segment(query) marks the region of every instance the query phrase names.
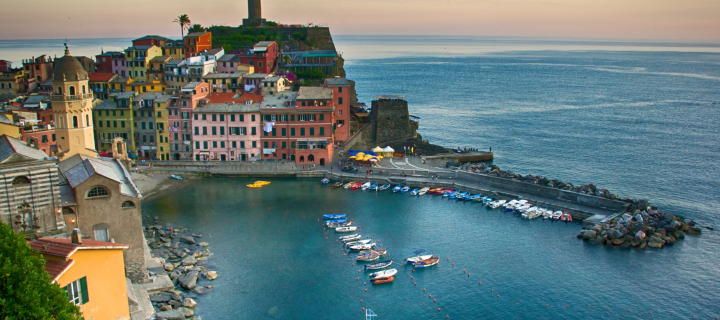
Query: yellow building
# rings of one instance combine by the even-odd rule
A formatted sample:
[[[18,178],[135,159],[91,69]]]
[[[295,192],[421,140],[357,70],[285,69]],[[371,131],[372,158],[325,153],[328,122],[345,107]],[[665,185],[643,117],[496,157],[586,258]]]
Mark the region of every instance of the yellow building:
[[[168,121],[168,104],[171,100],[172,96],[165,93],[148,93],[140,94],[135,97],[133,105],[135,136],[138,147],[138,155],[143,159],[170,160],[169,154],[170,150],[169,137],[171,133]]]
[[[166,86],[164,82],[164,78],[162,75],[152,74],[148,76],[146,81],[134,81],[130,78],[124,86],[126,91],[133,91],[141,93],[152,92],[166,92]]]
[[[7,72],[0,72],[0,94],[16,94],[19,92],[24,92],[24,89],[21,88],[25,76],[24,72],[22,68],[14,69]]]
[[[43,238],[30,242],[31,248],[40,252],[46,261],[45,270],[52,276],[52,282],[67,290],[69,302],[79,306],[85,320],[97,320],[108,319],[121,320],[130,319],[129,307],[123,258],[123,250],[128,249],[129,245],[85,239],[74,233],[71,239]]]
[[[21,132],[22,126],[18,125],[14,123],[14,115],[11,113],[0,113],[0,135],[7,135],[14,138],[19,139],[21,138]]]
[[[184,48],[184,44],[182,40],[176,41],[168,41],[164,43],[163,47],[163,51],[162,56],[169,56],[177,60],[181,60],[185,59]]]
[[[152,46],[133,46],[125,49],[126,65],[128,74],[128,78],[134,79],[136,81],[143,82],[148,81],[147,72],[150,67],[150,60],[154,58],[162,55],[163,49],[160,47],[154,45]]]

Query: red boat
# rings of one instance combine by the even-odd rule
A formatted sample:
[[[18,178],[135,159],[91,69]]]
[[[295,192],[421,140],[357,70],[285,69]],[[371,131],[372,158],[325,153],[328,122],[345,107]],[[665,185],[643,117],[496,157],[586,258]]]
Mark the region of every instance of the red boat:
[[[561,221],[571,222],[573,221],[572,216],[569,212],[564,212],[561,216]]]
[[[351,186],[351,190],[355,190],[360,189],[363,183],[362,182],[358,182],[356,183]]]
[[[386,277],[376,278],[372,280],[373,282],[373,284],[380,284],[389,283],[393,281],[395,277],[391,276],[390,277]]]
[[[439,188],[434,188],[429,190],[428,193],[431,194],[437,194],[441,192],[442,192],[443,188],[441,187],[437,187]]]

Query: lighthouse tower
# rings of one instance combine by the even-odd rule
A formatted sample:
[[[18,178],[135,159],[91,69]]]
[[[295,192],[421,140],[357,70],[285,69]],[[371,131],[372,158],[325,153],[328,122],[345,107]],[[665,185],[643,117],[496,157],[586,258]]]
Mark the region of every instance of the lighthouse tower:
[[[253,27],[254,26],[261,26],[265,24],[266,20],[262,18],[261,9],[261,0],[248,0],[248,18],[243,20],[243,26]]]

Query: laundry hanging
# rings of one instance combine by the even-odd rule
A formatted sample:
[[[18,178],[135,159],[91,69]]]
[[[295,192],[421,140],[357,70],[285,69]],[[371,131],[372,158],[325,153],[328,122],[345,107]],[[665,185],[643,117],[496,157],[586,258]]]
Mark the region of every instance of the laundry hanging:
[[[265,122],[264,125],[263,130],[266,132],[272,132],[272,129],[275,124],[275,122]]]

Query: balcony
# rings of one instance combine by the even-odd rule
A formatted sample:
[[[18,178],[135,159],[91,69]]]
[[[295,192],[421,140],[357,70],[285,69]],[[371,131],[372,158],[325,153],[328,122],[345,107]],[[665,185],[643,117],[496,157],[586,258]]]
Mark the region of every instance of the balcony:
[[[51,100],[54,101],[73,101],[77,100],[92,99],[94,94],[90,93],[89,94],[71,95],[66,96],[64,95],[51,95]]]

